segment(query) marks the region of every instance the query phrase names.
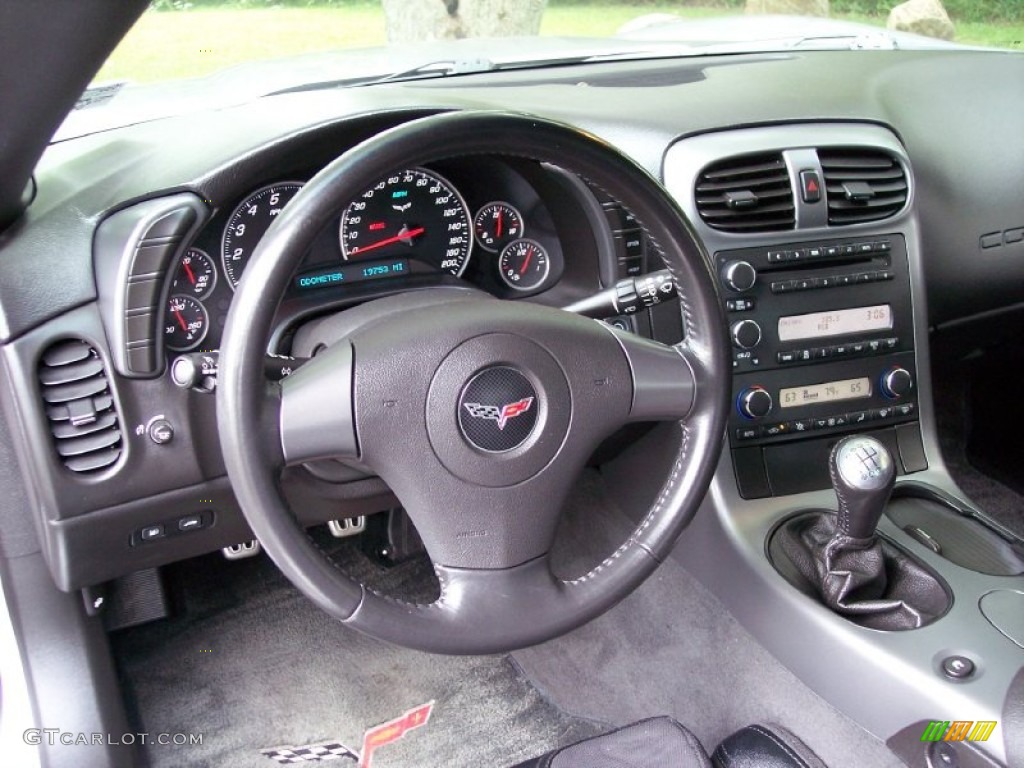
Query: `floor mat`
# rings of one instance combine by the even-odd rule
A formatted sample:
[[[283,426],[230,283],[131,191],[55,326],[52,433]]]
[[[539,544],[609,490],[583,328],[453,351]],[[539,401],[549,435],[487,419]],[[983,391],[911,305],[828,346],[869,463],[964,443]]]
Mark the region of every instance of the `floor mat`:
[[[654,715],[670,714],[694,733],[709,752],[730,733],[752,723],[778,722],[793,732],[833,768],[906,768],[885,745],[814,693],[758,643],[729,613],[722,604],[674,559],[667,560],[639,589],[602,617],[562,638],[512,654],[522,668],[558,705],[575,714],[622,724]],[[578,573],[614,549],[631,528],[625,516],[603,495],[601,481],[592,475],[585,480],[577,501],[568,508],[560,541],[587,542],[589,550],[567,555],[564,572]]]
[[[114,633],[112,643],[133,725],[149,733],[203,734],[202,745],[148,747],[147,757],[152,766],[209,766],[213,768],[271,768],[279,763],[260,753],[260,749],[337,742],[359,751],[364,730],[397,717],[424,702],[436,701],[428,724],[374,753],[373,768],[397,768],[506,766],[604,731],[604,724],[567,715],[545,699],[507,656],[445,657],[419,653],[371,640],[333,621],[289,585],[265,556],[228,564],[218,554],[178,564],[166,574],[185,610],[176,618]],[[375,573],[383,583],[411,586],[422,582],[419,563]],[[330,765],[355,764],[347,760],[333,760]],[[360,564],[367,573],[376,566]]]

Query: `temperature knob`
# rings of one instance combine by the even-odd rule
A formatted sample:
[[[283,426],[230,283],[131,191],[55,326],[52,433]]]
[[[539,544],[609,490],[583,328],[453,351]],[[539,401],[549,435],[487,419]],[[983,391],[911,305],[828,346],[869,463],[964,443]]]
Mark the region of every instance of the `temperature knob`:
[[[743,292],[752,288],[756,281],[757,273],[755,269],[749,262],[740,260],[734,260],[726,263],[722,269],[721,276],[724,283],[730,290],[737,292]]]
[[[737,408],[741,415],[748,419],[760,419],[769,414],[773,406],[773,400],[768,391],[759,386],[753,386],[740,392],[736,402]]]
[[[749,319],[736,322],[731,328],[731,334],[734,345],[742,349],[751,349],[757,346],[761,342],[762,335],[760,326],[754,321]]]
[[[891,399],[897,399],[909,393],[913,386],[913,380],[911,374],[906,370],[900,367],[895,367],[883,374],[881,381],[881,388],[884,395]]]

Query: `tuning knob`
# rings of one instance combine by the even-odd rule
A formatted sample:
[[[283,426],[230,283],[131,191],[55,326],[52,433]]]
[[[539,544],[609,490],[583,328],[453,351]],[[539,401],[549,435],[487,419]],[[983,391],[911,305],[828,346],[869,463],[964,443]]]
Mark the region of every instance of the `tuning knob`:
[[[742,390],[737,399],[737,407],[741,415],[749,419],[760,419],[769,414],[773,406],[773,400],[768,391],[758,385]]]
[[[884,395],[891,399],[897,399],[909,393],[913,386],[913,379],[910,373],[902,367],[895,367],[884,373],[881,379],[881,388]]]
[[[731,330],[731,334],[734,345],[742,349],[751,349],[757,346],[760,342],[762,337],[761,328],[755,321],[747,319],[738,322],[732,325]]]
[[[755,269],[749,262],[741,260],[736,260],[725,263],[721,271],[721,277],[726,287],[735,292],[743,292],[752,288],[756,281],[757,273]]]

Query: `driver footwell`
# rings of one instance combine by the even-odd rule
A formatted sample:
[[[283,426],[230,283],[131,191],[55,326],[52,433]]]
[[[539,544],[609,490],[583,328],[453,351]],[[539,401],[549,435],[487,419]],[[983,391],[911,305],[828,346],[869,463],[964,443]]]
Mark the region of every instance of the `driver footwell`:
[[[356,765],[354,758],[344,756],[344,747],[359,753],[365,731],[433,700],[428,722],[373,752],[373,768],[400,768],[506,766],[607,730],[605,724],[570,716],[547,701],[507,656],[444,657],[407,650],[369,639],[335,622],[291,586],[265,556],[230,563],[214,555],[168,567],[165,578],[180,609],[174,618],[112,634],[111,639],[132,724],[140,732],[202,734],[202,745],[150,745],[144,749],[143,765],[274,768],[290,754],[287,749],[268,755],[260,751],[286,746],[302,756],[304,747],[319,745],[338,756],[323,755],[330,765]],[[359,558],[353,547],[341,547],[336,556],[366,579],[376,575],[379,587],[406,594],[435,589],[428,563],[414,560],[384,571]]]

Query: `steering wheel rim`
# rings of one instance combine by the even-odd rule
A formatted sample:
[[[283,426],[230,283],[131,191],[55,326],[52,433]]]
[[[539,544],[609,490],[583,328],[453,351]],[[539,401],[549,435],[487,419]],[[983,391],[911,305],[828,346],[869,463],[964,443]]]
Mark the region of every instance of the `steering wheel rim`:
[[[686,217],[654,178],[615,148],[570,126],[522,115],[488,112],[454,112],[406,122],[351,149],[318,173],[279,215],[258,246],[237,289],[222,339],[217,421],[228,475],[250,527],[281,571],[315,603],[342,622],[372,636],[422,650],[446,653],[491,653],[532,645],[564,633],[606,611],[638,586],[666,556],[697,509],[710,484],[721,448],[729,397],[729,347],[710,262]],[[557,310],[482,299],[468,293],[385,299],[398,320],[367,323],[365,331],[333,346],[279,386],[265,381],[262,366],[277,303],[310,244],[342,207],[390,171],[473,154],[501,155],[555,164],[581,176],[631,209],[677,283],[685,339],[671,348]],[[358,455],[389,483],[421,527],[441,585],[441,597],[431,605],[414,605],[383,596],[351,580],[323,555],[289,511],[276,481],[280,468],[303,455]],[[539,493],[560,502],[595,444],[623,422],[677,420],[682,434],[673,468],[651,509],[626,541],[590,573],[568,582],[552,576],[547,555],[554,526],[549,512],[532,508]],[[464,404],[468,375],[504,366],[519,371],[537,396],[536,427],[515,449],[489,455],[453,429]],[[395,390],[383,382],[396,356],[409,368],[425,368],[411,384],[430,391],[410,394],[407,421],[420,409],[423,426],[401,422],[417,434],[405,441],[427,452],[426,490],[409,484],[412,457],[391,468],[386,454],[399,432],[387,420],[406,406],[378,408]],[[460,497],[463,490],[493,510],[476,512],[474,536],[465,536],[467,522],[440,509],[438,494]],[[414,348],[417,328],[430,328],[437,350]],[[393,348],[399,326],[412,334],[410,350]],[[328,425],[302,417],[316,407]],[[517,508],[519,495],[532,500]]]

